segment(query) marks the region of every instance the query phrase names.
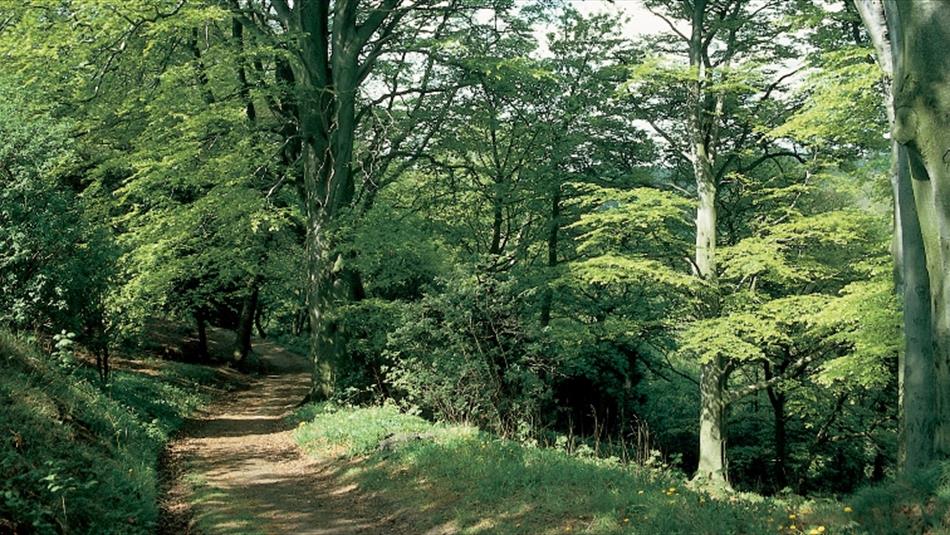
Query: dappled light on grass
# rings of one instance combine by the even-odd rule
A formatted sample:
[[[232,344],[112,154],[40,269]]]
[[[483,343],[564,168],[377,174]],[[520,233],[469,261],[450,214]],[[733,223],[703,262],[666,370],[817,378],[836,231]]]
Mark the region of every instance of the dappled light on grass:
[[[6,528],[47,533],[66,525],[75,533],[152,532],[158,519],[158,487],[156,464],[164,443],[189,414],[208,401],[215,371],[182,364],[170,366],[158,361],[142,361],[148,372],[115,369],[108,385],[101,385],[92,369],[80,366],[66,369],[54,365],[32,345],[0,330],[0,429],[4,435],[0,443],[0,519],[12,519],[12,526],[0,522],[0,533]]]
[[[436,526],[453,525],[461,533],[527,534],[576,532],[581,533],[763,533],[777,530],[774,518],[782,518],[785,510],[780,503],[738,494],[722,501],[691,490],[671,472],[622,465],[614,461],[577,457],[559,450],[528,447],[465,427],[452,427],[427,424],[419,418],[400,414],[395,408],[337,409],[330,407],[306,407],[298,413],[311,419],[298,427],[294,435],[304,448],[318,456],[342,456],[351,468],[341,474],[342,481],[356,484],[365,491],[399,503],[413,511],[408,517],[422,532]],[[406,440],[383,452],[374,447],[389,436],[411,433],[424,434],[424,438]]]

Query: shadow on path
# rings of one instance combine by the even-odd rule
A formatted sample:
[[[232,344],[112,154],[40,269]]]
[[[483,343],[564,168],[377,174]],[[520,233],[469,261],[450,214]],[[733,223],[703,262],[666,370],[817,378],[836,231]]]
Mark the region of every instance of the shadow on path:
[[[314,535],[412,533],[390,523],[392,518],[373,503],[373,497],[361,495],[355,485],[340,484],[339,472],[346,464],[316,460],[303,453],[292,440],[290,425],[284,419],[307,393],[309,385],[308,360],[268,341],[258,341],[254,348],[269,374],[253,381],[246,390],[230,394],[206,414],[188,422],[167,450],[164,465],[167,491],[164,498],[162,521],[157,532],[164,534],[213,533],[238,534],[301,534]]]

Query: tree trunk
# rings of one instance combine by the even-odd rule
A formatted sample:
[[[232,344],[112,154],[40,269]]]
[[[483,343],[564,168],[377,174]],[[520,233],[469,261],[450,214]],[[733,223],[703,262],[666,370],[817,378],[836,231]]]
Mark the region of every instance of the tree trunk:
[[[376,57],[371,56],[360,62],[363,48],[378,28],[393,15],[397,0],[385,0],[362,21],[358,20],[359,2],[355,0],[339,0],[333,3],[314,0],[302,0],[292,8],[297,15],[292,22],[302,30],[298,40],[302,60],[300,76],[295,76],[300,86],[301,102],[308,101],[312,104],[300,110],[301,135],[304,145],[303,161],[305,210],[308,222],[306,238],[308,313],[311,322],[310,351],[314,364],[313,383],[309,398],[313,400],[325,399],[333,394],[340,362],[344,353],[345,337],[332,317],[332,310],[337,303],[361,292],[360,288],[350,287],[359,279],[352,276],[330,241],[332,227],[340,211],[352,203],[355,192],[352,163],[357,122],[356,107],[358,87],[372,67]]]
[[[233,353],[235,364],[239,369],[245,365],[248,355],[252,349],[251,341],[259,297],[259,290],[256,281],[252,285],[251,291],[245,299],[240,314],[238,325],[236,332],[236,341]]]
[[[891,177],[894,200],[895,280],[903,305],[904,348],[899,360],[899,377],[900,435],[898,461],[899,472],[904,476],[926,467],[933,459],[934,445],[936,394],[930,278],[920,220],[916,205],[907,149],[894,140],[892,144],[892,160]],[[900,58],[903,41],[900,37],[901,29],[895,26],[900,16],[889,10],[890,24],[894,27],[889,30],[883,0],[855,0],[855,4],[866,26],[877,53],[879,63],[891,83],[885,92],[886,108],[891,130],[896,128],[896,109],[894,97],[898,88],[893,84],[895,64],[905,65]]]
[[[553,276],[553,268],[556,267],[558,260],[557,256],[561,193],[560,185],[557,185],[551,197],[551,209],[547,243],[548,252],[547,265]],[[542,295],[540,322],[542,326],[547,326],[550,322],[553,297],[553,289],[550,281],[548,281]]]
[[[264,328],[263,307],[259,302],[257,308],[254,318],[254,322],[259,338],[264,339],[268,336]]]
[[[97,371],[99,375],[100,381],[104,384],[108,382],[109,376],[111,371],[110,364],[110,352],[108,343],[98,344],[95,353]]]
[[[492,256],[497,256],[501,254],[503,215],[503,210],[499,193],[495,193],[493,197],[493,217],[491,238],[488,252]]]
[[[244,27],[240,20],[236,17],[232,19],[232,38],[239,55],[237,59],[237,71],[236,71],[240,95],[245,104],[245,114],[248,120],[251,124],[255,124],[257,116],[256,108],[250,93],[250,85],[247,76],[244,54]]]
[[[787,430],[786,399],[785,395],[779,392],[774,387],[770,387],[766,390],[773,412],[773,431],[775,462],[775,469],[774,482],[777,490],[781,490],[788,485],[787,468]]]
[[[324,204],[325,196],[319,196],[321,176],[324,172],[324,152],[307,142],[304,151],[304,176],[307,199],[307,212],[308,226],[305,239],[307,264],[307,309],[310,322],[309,351],[313,366],[311,393],[307,396],[310,401],[327,400],[334,392],[338,355],[333,328],[329,315],[333,299],[334,268],[329,264],[331,252],[326,234],[329,220]]]
[[[899,362],[900,443],[899,472],[906,475],[927,467],[933,459],[936,418],[936,391],[930,284],[922,238],[915,205],[909,167],[905,147],[895,149],[896,170],[894,174],[895,188],[895,231],[900,242],[898,262],[900,266],[903,304],[904,350]]]
[[[713,487],[728,487],[727,478],[725,448],[725,408],[724,390],[725,376],[722,359],[718,357],[701,366],[700,391],[701,406],[700,410],[699,461],[697,471],[694,476],[694,480]]]
[[[950,47],[950,0],[919,2],[888,0],[884,3],[893,49],[894,87],[894,119],[893,138],[904,147],[912,171],[914,198],[929,278],[929,296],[922,280],[913,285],[905,281],[905,297],[917,302],[928,296],[932,307],[931,319],[935,367],[936,392],[935,453],[942,458],[950,457],[950,303],[950,279],[945,271],[950,265],[950,88],[950,56],[946,52]],[[905,354],[904,394],[907,440],[913,438],[922,457],[915,459],[907,442],[907,467],[926,461],[929,400],[929,377],[933,366],[921,361],[927,357],[924,351],[919,355]],[[913,318],[913,335],[924,335],[926,318],[919,316]],[[906,259],[911,249],[910,243],[904,243],[903,250]]]
[[[715,205],[717,190],[704,126],[706,117],[707,93],[704,85],[707,77],[706,66],[703,55],[706,0],[694,0],[693,5],[689,58],[693,78],[690,83],[688,101],[689,105],[688,128],[690,152],[697,192],[697,210],[695,222],[695,247],[694,274],[705,282],[702,317],[715,317],[719,312],[719,296],[715,287],[716,273],[717,214]],[[699,464],[694,478],[714,487],[728,487],[725,454],[726,373],[724,360],[720,355],[701,365],[700,392],[700,447]]]
[[[295,311],[293,325],[293,331],[294,336],[299,336],[303,334],[305,328],[309,328],[309,310],[305,303]],[[306,302],[306,297],[303,298]]]
[[[335,254],[329,240],[330,228],[338,209],[347,205],[353,198],[352,184],[347,186],[349,169],[340,165],[331,146],[321,146],[319,142],[306,142],[304,152],[304,176],[308,225],[305,241],[308,274],[307,285],[307,305],[310,324],[310,355],[313,362],[312,387],[308,399],[312,401],[326,400],[333,395],[339,368],[343,354],[344,338],[332,316],[333,307],[340,301],[348,298],[347,283],[341,258]],[[348,134],[338,131],[334,136],[354,136],[352,129]],[[351,155],[352,140],[349,149]]]
[[[192,28],[191,36],[187,43],[195,62],[195,67],[197,82],[201,89],[203,99],[207,105],[214,104],[216,99],[209,86],[209,81],[198,42],[199,34],[198,28]]]
[[[717,215],[715,202],[717,190],[711,171],[705,148],[701,139],[694,150],[694,171],[696,175],[698,200],[695,224],[696,235],[695,252],[695,274],[711,284],[715,282],[716,272],[716,263]],[[705,311],[707,315],[714,316],[719,313],[716,299],[705,304],[711,308]]]
[[[344,339],[332,318],[333,306],[348,295],[362,293],[357,287],[344,292],[348,283],[359,279],[347,275],[347,268],[330,241],[340,211],[352,203],[355,191],[352,163],[357,120],[356,107],[358,89],[371,71],[397,23],[409,8],[400,8],[401,0],[383,0],[371,6],[358,0],[296,0],[292,2],[270,2],[273,13],[295,39],[293,46],[286,47],[295,59],[287,62],[293,73],[286,71],[279,60],[277,77],[293,86],[296,95],[289,110],[296,118],[296,132],[287,131],[289,152],[295,154],[298,140],[304,175],[299,187],[306,219],[305,246],[307,278],[305,286],[307,316],[310,321],[310,354],[313,364],[313,384],[308,398],[315,400],[327,398],[333,394]],[[294,162],[296,158],[285,152],[286,161]]]
[[[700,451],[699,464],[695,478],[704,480],[712,486],[729,487],[725,459],[725,426],[726,388],[725,363],[722,356],[717,357],[701,365],[700,396],[701,400],[700,423]],[[701,164],[696,166],[699,197],[696,220],[696,247],[695,268],[697,276],[703,278],[711,287],[705,289],[706,295],[702,305],[706,308],[701,313],[706,317],[715,317],[718,313],[718,294],[715,288],[715,251],[716,229],[715,187],[710,176],[703,171],[703,154],[697,151],[697,160]]]
[[[202,362],[207,362],[209,359],[209,354],[207,332],[205,315],[203,309],[198,309],[194,314],[196,324],[198,339],[198,359]]]

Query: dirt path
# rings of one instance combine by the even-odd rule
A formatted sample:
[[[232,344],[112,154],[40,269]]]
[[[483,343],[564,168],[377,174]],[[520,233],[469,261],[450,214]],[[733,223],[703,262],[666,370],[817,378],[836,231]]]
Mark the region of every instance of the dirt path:
[[[386,515],[372,497],[361,495],[354,485],[339,483],[339,472],[346,464],[315,460],[303,453],[293,442],[290,426],[282,420],[306,394],[309,379],[306,360],[270,342],[261,341],[255,345],[255,351],[266,365],[268,375],[254,381],[248,389],[230,395],[205,415],[188,423],[178,438],[169,446],[164,469],[167,482],[160,533],[293,534],[334,535],[342,534],[411,533],[394,524],[392,515]]]

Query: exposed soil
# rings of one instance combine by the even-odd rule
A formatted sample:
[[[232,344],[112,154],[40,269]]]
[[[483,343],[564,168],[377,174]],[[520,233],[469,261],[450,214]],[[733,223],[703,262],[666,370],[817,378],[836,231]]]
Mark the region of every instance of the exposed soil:
[[[165,490],[159,534],[214,533],[316,534],[323,535],[416,533],[398,522],[406,516],[395,512],[378,498],[364,494],[354,485],[342,482],[341,471],[346,469],[346,462],[314,459],[300,450],[293,441],[291,425],[284,419],[306,394],[309,382],[306,359],[267,341],[255,343],[255,351],[268,373],[252,381],[248,388],[228,395],[204,414],[186,424],[177,438],[169,446],[163,465]]]

